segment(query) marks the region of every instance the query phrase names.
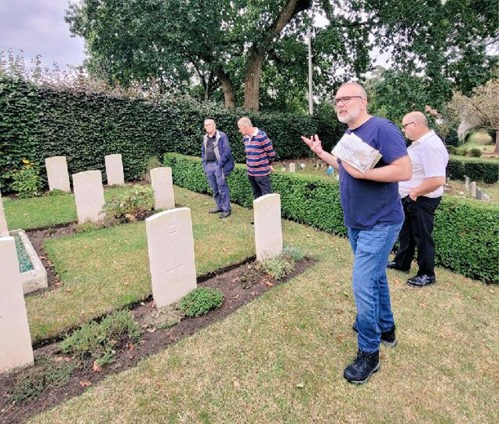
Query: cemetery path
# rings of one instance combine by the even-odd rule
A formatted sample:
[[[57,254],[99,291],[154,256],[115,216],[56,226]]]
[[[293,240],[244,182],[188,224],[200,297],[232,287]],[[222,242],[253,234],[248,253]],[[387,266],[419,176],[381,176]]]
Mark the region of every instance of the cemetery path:
[[[306,259],[297,263],[293,272],[278,282],[258,269],[252,261],[198,282],[199,287],[219,288],[224,294],[224,301],[221,307],[202,316],[194,318],[184,318],[176,325],[170,328],[162,329],[151,325],[157,312],[151,297],[136,305],[132,309],[134,318],[141,328],[141,340],[135,344],[127,343],[117,347],[113,362],[96,370],[91,359],[75,367],[68,382],[61,386],[49,385],[37,398],[16,403],[12,400],[15,387],[26,383],[30,377],[40,371],[36,364],[48,358],[50,361],[61,362],[74,360],[63,355],[57,341],[35,349],[35,366],[28,369],[0,376],[0,423],[23,423],[36,414],[70,398],[82,394],[88,387],[96,384],[107,376],[132,368],[142,359],[158,352],[176,342],[223,318],[264,293],[275,285],[285,282],[302,272],[315,262],[312,260]],[[29,231],[29,238],[47,270],[49,290],[57,289],[60,282],[43,250],[43,240],[50,237],[57,237],[74,233],[74,224],[45,230]]]

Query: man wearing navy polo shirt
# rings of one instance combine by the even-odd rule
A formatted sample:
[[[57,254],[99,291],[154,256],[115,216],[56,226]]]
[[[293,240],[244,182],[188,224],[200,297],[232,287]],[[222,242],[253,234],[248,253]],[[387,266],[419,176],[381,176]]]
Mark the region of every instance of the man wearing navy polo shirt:
[[[268,137],[265,132],[253,126],[251,120],[247,117],[241,117],[237,123],[239,131],[243,136],[243,140],[245,151],[248,178],[252,189],[254,199],[267,194],[271,194],[271,180],[270,176],[272,169],[271,165],[274,160],[276,155],[271,141]]]
[[[344,370],[344,376],[349,382],[357,384],[365,383],[371,375],[380,368],[379,357],[379,348],[380,342],[392,347],[396,345],[395,327],[386,272],[389,255],[404,220],[404,215],[398,191],[398,182],[411,179],[412,169],[403,136],[396,126],[389,120],[369,115],[367,111],[367,94],[363,87],[355,82],[349,82],[339,87],[334,100],[337,117],[339,121],[348,125],[347,134],[353,133],[382,154],[382,158],[375,167],[363,173],[355,168],[324,150],[317,135],[301,138],[318,157],[339,171],[340,181],[340,197],[349,239],[354,255],[352,279],[353,289],[357,312],[354,328],[358,333],[358,351],[356,359]]]

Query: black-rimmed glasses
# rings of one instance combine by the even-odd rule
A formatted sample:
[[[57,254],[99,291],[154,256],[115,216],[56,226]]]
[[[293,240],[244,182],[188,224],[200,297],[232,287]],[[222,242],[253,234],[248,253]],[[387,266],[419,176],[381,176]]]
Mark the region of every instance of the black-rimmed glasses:
[[[401,125],[402,129],[406,130],[405,129],[406,127],[411,124],[415,124],[416,123],[412,121],[410,122],[409,122],[405,124],[403,124]]]
[[[352,99],[357,98],[361,99],[364,97],[360,96],[342,96],[344,97],[340,97],[336,98],[333,100],[335,105],[337,105],[341,102],[345,104],[352,100]]]

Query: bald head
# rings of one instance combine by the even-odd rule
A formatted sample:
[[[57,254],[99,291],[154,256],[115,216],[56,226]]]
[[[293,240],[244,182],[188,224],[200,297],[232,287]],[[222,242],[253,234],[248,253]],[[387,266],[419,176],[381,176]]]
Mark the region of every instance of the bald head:
[[[403,123],[405,121],[412,121],[416,123],[417,124],[428,127],[428,122],[426,117],[422,112],[418,111],[415,111],[407,113],[403,119]]]
[[[430,131],[428,126],[428,122],[426,116],[422,112],[416,111],[412,111],[405,115],[402,121],[402,129],[408,139],[412,141],[415,141],[419,139],[424,135]]]
[[[359,83],[354,81],[350,81],[341,85],[338,90],[339,92],[341,88],[349,88],[353,89],[356,93],[356,95],[362,96],[363,98],[367,99],[367,93],[363,86]]]

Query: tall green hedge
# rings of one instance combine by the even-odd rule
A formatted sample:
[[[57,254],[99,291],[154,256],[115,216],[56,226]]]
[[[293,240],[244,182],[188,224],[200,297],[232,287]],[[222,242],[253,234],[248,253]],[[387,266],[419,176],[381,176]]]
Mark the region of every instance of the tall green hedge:
[[[142,98],[121,98],[108,95],[65,91],[56,91],[32,85],[20,79],[0,77],[0,190],[4,193],[9,191],[7,175],[9,171],[20,167],[23,158],[40,165],[45,176],[44,159],[53,156],[66,156],[70,174],[88,170],[101,170],[105,179],[105,155],[122,153],[125,180],[137,179],[144,169],[147,158],[153,156],[160,158],[166,151],[195,156],[200,154],[201,139],[204,133],[203,120],[209,116],[217,121],[217,126],[228,134],[237,162],[244,162],[244,149],[237,128],[237,120],[244,115],[244,111],[230,111],[219,105],[197,103],[191,100],[179,98],[164,98],[160,100],[146,100]],[[343,127],[332,117],[317,116],[313,117],[285,114],[260,114],[249,114],[255,125],[263,129],[274,142],[279,160],[309,156],[309,150],[300,139],[300,135],[320,134],[328,148],[342,135]]]
[[[434,235],[436,250],[436,263],[464,275],[487,282],[499,283],[499,207],[495,205],[486,205],[474,201],[444,197],[436,213]],[[339,188],[337,183],[325,178],[286,173],[274,173],[272,177],[272,190],[281,195],[282,216],[313,227],[342,236],[346,235],[342,211],[339,200]],[[164,158],[164,165],[172,168],[174,184],[196,192],[209,193],[209,189],[199,158],[167,153]],[[228,179],[232,202],[251,208],[253,200],[244,165],[238,165]]]
[[[483,182],[488,184],[492,184],[497,182],[499,178],[499,160],[492,158],[474,158],[451,156],[447,168],[447,176],[452,179],[457,180],[464,180],[467,175],[472,181]]]

